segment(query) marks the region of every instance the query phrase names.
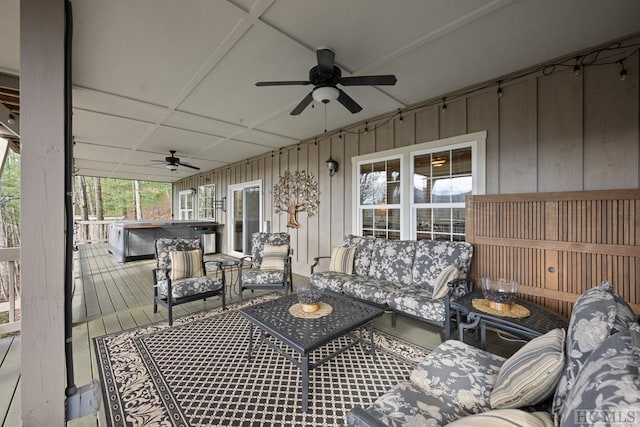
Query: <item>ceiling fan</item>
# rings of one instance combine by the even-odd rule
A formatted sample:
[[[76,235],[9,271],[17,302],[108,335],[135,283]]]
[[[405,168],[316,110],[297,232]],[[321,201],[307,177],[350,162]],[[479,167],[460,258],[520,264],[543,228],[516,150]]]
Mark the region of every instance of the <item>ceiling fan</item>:
[[[255,86],[307,85],[312,84],[315,88],[291,111],[290,115],[298,115],[314,100],[325,104],[336,99],[340,103],[352,113],[356,113],[362,110],[361,106],[341,89],[337,88],[338,83],[343,86],[386,85],[394,85],[397,81],[395,75],[378,75],[347,77],[342,77],[342,70],[334,64],[335,53],[331,49],[325,48],[321,48],[316,50],[317,59],[318,65],[311,68],[309,72],[309,80],[303,81],[271,81],[257,82]]]
[[[180,166],[189,168],[197,170],[200,170],[200,168],[187,163],[181,162],[179,157],[175,157],[176,150],[170,150],[171,155],[167,157],[163,160],[151,160],[154,162],[158,162],[165,163],[166,168],[172,171],[176,171]]]

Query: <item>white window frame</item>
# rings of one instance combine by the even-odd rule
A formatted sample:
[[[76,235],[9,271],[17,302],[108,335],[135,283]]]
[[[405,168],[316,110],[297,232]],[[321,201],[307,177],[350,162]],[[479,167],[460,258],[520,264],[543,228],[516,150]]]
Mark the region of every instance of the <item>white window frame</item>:
[[[402,213],[402,203],[405,191],[404,187],[406,184],[402,172],[404,169],[404,156],[397,154],[392,155],[370,159],[361,160],[356,163],[356,168],[355,172],[357,185],[355,186],[356,190],[356,201],[355,205],[357,210],[356,215],[358,225],[359,235],[363,234],[362,225],[362,212],[365,210],[391,209],[400,209],[400,232],[402,237],[403,224],[404,220]],[[359,183],[360,169],[361,165],[369,164],[378,162],[389,161],[392,160],[399,160],[401,173],[400,180],[400,204],[390,204],[362,205],[360,204],[361,194],[361,189]]]
[[[264,212],[263,214],[264,198],[263,185],[262,180],[256,180],[235,184],[228,185],[227,198],[228,203],[227,208],[227,254],[239,257],[252,254],[248,253],[243,253],[233,250],[234,226],[233,218],[234,212],[233,214],[234,203],[233,192],[237,190],[242,190],[249,187],[258,187],[260,200],[259,201],[259,231],[263,232],[264,224]],[[243,215],[246,219],[246,213],[244,210]]]
[[[198,219],[205,220],[209,220],[216,221],[216,208],[214,202],[216,198],[216,187],[214,182],[213,184],[199,185],[196,199],[197,215]],[[210,215],[201,215],[201,211],[200,207],[201,197],[207,197],[205,188],[211,188],[213,191],[210,202],[212,205],[208,206],[203,207],[206,211],[210,211]]]
[[[188,189],[190,190],[183,190],[178,193],[179,198],[178,202],[178,206],[179,220],[194,220],[194,205],[195,191]],[[190,199],[191,201],[191,207],[185,206],[185,203]]]
[[[410,240],[416,238],[416,223],[414,209],[412,185],[413,179],[413,156],[428,152],[448,150],[468,146],[472,147],[472,195],[485,194],[486,188],[486,145],[487,131],[472,133],[404,147],[352,157],[352,185],[355,190],[352,202],[352,233],[362,236],[362,224],[360,204],[360,191],[359,180],[361,164],[376,162],[401,157],[401,201],[400,205],[401,213],[401,240]]]

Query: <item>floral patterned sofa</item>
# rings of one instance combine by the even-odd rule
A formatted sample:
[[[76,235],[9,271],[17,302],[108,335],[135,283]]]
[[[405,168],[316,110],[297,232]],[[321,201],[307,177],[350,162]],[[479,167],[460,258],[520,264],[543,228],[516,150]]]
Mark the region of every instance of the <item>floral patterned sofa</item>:
[[[320,260],[329,256],[316,257],[311,269],[311,285],[316,288],[343,294],[382,306],[393,311],[393,322],[397,313],[418,319],[444,328],[445,339],[450,338],[450,321],[449,304],[450,292],[446,291],[434,299],[434,284],[443,271],[449,266],[455,265],[464,279],[470,267],[473,249],[469,243],[459,242],[423,240],[419,241],[404,241],[347,235],[342,247],[355,248],[355,256],[352,273],[333,271],[324,271],[314,272]],[[458,289],[460,294],[470,290],[470,284],[462,280]]]
[[[640,326],[630,306],[611,290],[611,286],[606,282],[580,295],[574,308],[567,333],[559,328],[528,343],[508,360],[458,341],[449,340],[438,346],[414,369],[408,381],[398,384],[367,408],[355,407],[348,414],[348,426],[409,426],[494,427],[519,425],[549,427],[553,426],[640,425]]]

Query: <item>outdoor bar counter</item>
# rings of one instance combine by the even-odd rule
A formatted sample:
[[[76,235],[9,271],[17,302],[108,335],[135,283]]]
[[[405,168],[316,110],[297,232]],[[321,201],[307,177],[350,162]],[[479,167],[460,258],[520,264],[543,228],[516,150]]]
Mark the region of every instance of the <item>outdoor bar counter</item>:
[[[154,258],[155,254],[154,240],[163,237],[179,237],[184,238],[201,237],[205,254],[216,252],[217,236],[218,230],[223,225],[212,221],[152,221],[140,222],[129,221],[125,222],[114,222],[110,225],[108,242],[109,252],[113,254],[117,262],[125,262],[134,260]]]

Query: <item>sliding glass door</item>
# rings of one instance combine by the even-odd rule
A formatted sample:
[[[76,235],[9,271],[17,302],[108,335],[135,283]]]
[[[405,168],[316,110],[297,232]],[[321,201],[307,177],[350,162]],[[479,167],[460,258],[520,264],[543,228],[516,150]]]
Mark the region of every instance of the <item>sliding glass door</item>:
[[[228,238],[229,245],[228,252],[232,255],[239,256],[251,254],[251,237],[253,233],[260,231],[260,225],[262,222],[262,185],[261,181],[253,181],[229,186],[229,194],[228,199],[230,203],[228,214],[229,233]]]

